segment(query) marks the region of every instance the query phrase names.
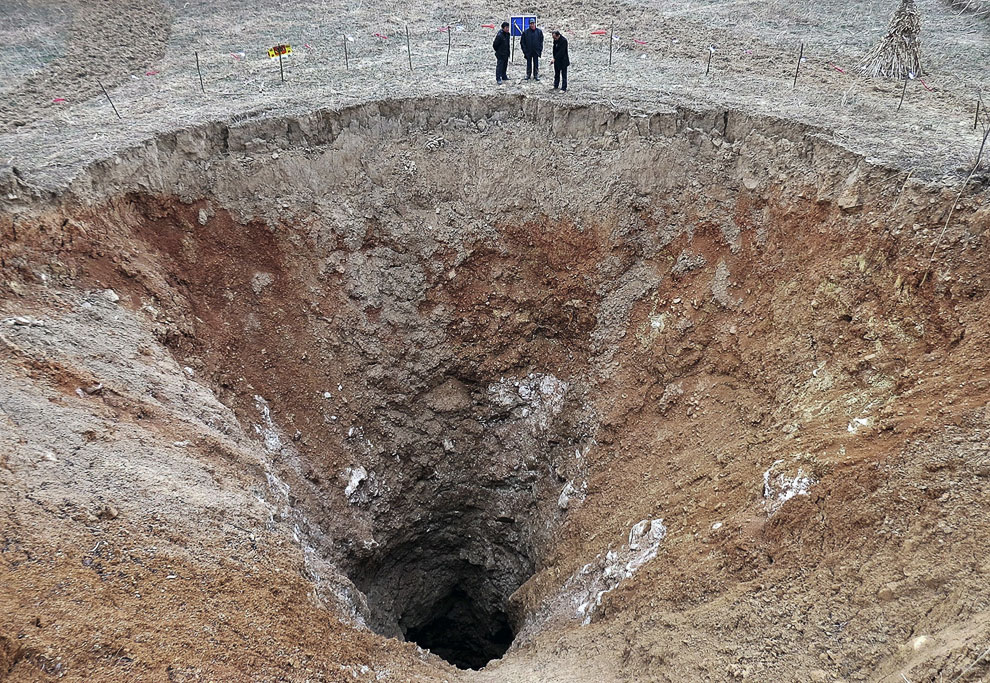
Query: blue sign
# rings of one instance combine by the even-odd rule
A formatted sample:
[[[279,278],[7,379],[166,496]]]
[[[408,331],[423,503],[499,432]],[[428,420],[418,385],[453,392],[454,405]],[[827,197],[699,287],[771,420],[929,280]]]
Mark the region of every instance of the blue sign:
[[[510,32],[512,36],[522,36],[523,32],[528,28],[530,20],[536,21],[537,17],[534,15],[523,15],[519,16],[514,16],[510,17]]]

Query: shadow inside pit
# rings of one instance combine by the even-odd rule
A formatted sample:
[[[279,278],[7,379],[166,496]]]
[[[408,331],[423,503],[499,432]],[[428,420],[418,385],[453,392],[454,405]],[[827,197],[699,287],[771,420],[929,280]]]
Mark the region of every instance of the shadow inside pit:
[[[471,597],[461,587],[455,587],[449,594],[436,602],[430,611],[429,621],[405,628],[405,638],[430,651],[461,669],[479,669],[494,659],[500,658],[509,648],[513,639],[513,633],[506,615],[502,612],[487,617]]]

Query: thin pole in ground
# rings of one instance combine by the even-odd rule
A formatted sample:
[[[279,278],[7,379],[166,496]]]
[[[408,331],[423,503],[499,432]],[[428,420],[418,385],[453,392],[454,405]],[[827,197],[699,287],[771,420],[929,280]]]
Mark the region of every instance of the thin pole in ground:
[[[109,94],[106,89],[103,85],[101,81],[98,80],[98,84],[99,84],[101,88],[118,118],[118,119],[122,120],[122,118],[115,106]]]
[[[982,100],[981,96],[978,96],[976,107],[976,112],[973,129],[975,131],[977,128],[979,122]]]
[[[200,66],[200,62],[198,52],[197,50],[195,53],[197,70],[201,86],[201,91],[205,94],[205,87],[201,70]]]
[[[948,216],[941,232],[935,244],[923,277],[918,286],[920,287],[924,285],[930,272],[936,254],[940,246],[942,240],[949,226],[953,213],[970,181],[980,166],[983,152],[987,142],[990,137],[990,125],[985,127],[981,145],[977,154],[972,170],[964,182],[950,209]],[[958,680],[958,677],[952,680]],[[982,658],[986,653],[979,658]]]
[[[610,26],[609,39],[609,59],[608,64],[610,68],[612,65],[613,54],[614,38],[614,24]]]
[[[804,46],[804,42],[802,41],[800,49],[799,57],[797,63],[796,69],[793,82],[793,86],[796,87],[797,82],[803,57]]]
[[[715,50],[714,46],[710,46],[705,75],[709,75],[712,59]]]
[[[909,77],[905,76],[904,83],[897,110],[900,110],[903,103],[909,78]]]
[[[448,42],[448,46],[446,58],[446,66],[449,66],[449,61],[451,49],[452,40],[451,35],[451,26],[448,25],[447,28]]]
[[[347,44],[347,38],[345,33],[342,37],[343,46],[345,61],[345,70],[349,70],[349,62]]]
[[[407,52],[410,72],[414,71],[413,70],[411,56],[411,52],[410,37],[408,25],[406,25],[405,29],[406,33],[407,43]]]

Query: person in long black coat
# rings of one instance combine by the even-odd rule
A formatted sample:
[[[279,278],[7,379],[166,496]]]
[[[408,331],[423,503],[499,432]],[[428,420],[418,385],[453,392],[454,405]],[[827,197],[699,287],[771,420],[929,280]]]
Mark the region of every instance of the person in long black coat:
[[[542,55],[544,44],[544,38],[542,30],[536,27],[536,23],[535,19],[530,19],[528,29],[523,32],[520,41],[521,48],[526,59],[526,80],[530,80],[531,74],[535,80],[539,80],[539,60]]]
[[[556,29],[552,34],[553,40],[553,56],[552,63],[554,67],[555,74],[554,83],[554,89],[567,90],[567,70],[570,64],[567,39]]]
[[[507,67],[510,55],[510,45],[509,22],[503,22],[499,31],[494,39],[493,46],[496,58],[496,82],[500,85],[504,80],[508,80],[507,71]]]

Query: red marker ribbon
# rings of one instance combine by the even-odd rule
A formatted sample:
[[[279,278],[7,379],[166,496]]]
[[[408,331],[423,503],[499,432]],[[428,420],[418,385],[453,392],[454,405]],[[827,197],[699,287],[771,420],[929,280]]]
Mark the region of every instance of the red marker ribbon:
[[[633,39],[633,42],[640,45],[645,45],[647,44],[646,41],[639,40],[637,39]]]
[[[596,31],[591,31],[591,35],[604,35],[608,34],[606,30],[594,30]]]
[[[495,25],[493,24],[484,24],[480,26],[483,28],[495,29]]]
[[[830,64],[830,66],[837,71],[844,74],[847,72],[834,64]]]
[[[57,97],[53,99],[53,103],[64,103],[68,101],[64,98],[60,97]]]
[[[389,40],[387,36],[377,32],[373,34],[373,36],[385,41]]]
[[[919,80],[926,89],[930,92],[934,92],[934,90],[925,83],[924,80],[919,78]]]

